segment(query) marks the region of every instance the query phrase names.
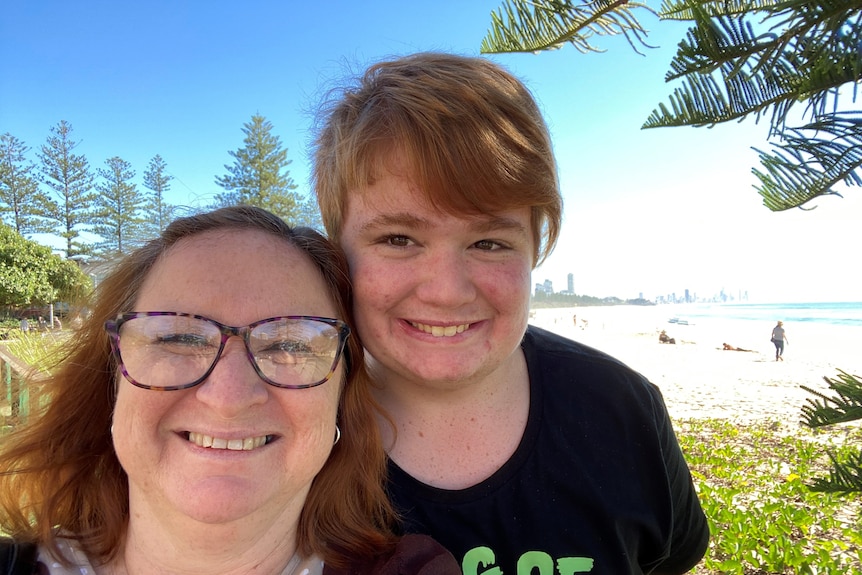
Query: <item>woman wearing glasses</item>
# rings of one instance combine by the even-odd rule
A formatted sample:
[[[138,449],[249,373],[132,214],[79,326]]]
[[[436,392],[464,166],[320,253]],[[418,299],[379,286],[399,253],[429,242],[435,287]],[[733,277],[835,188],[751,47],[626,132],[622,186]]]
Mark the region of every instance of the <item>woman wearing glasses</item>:
[[[177,220],[158,238],[124,259],[99,286],[91,315],[69,343],[66,354],[43,387],[51,396],[42,416],[3,439],[0,461],[0,530],[15,537],[17,547],[4,547],[7,556],[17,553],[19,566],[32,554],[30,573],[147,574],[151,573],[286,574],[386,573],[454,574],[460,571],[451,556],[429,538],[395,538],[389,529],[395,519],[381,486],[385,465],[360,344],[351,332],[350,289],[343,257],[320,235],[309,229],[290,229],[278,218],[257,208],[237,207]]]

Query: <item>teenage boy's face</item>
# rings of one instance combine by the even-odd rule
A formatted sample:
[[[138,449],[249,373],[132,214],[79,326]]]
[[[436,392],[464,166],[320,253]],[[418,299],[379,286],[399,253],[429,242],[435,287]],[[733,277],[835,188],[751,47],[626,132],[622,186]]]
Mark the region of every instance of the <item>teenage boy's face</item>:
[[[534,244],[528,207],[489,215],[456,217],[430,207],[408,178],[386,172],[370,186],[350,192],[340,243],[347,253],[354,287],[355,320],[363,343],[373,359],[375,372],[384,382],[407,379],[424,386],[452,388],[466,386],[508,366],[515,355],[527,325]]]

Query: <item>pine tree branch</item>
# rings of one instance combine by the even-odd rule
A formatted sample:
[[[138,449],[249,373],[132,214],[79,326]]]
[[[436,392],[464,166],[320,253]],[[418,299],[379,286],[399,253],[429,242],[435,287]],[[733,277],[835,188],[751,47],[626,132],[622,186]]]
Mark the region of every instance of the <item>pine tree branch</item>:
[[[831,450],[828,454],[831,461],[831,467],[828,478],[817,478],[809,487],[814,491],[848,495],[862,493],[862,452],[850,453],[844,460],[840,460]]]
[[[623,35],[635,51],[639,53],[638,46],[650,47],[646,42],[646,31],[634,15],[632,9],[642,9],[655,13],[643,3],[626,0],[595,0],[579,3],[568,0],[505,0],[503,6],[496,12],[491,13],[491,28],[481,43],[480,53],[529,53],[560,48],[567,43],[583,53],[604,51],[592,45],[591,40],[594,36],[606,36]]]
[[[662,19],[678,20],[685,21],[694,19],[694,10],[705,11],[710,16],[725,16],[742,14],[753,11],[770,10],[786,1],[783,0],[665,0],[660,9]]]
[[[810,112],[822,111],[831,94],[837,105],[837,88],[862,79],[862,50],[852,48],[862,44],[859,7],[850,0],[825,0],[821,2],[783,2],[772,5],[775,10],[787,10],[790,4],[797,8],[789,13],[767,13],[756,26],[751,23],[756,17],[754,12],[732,16],[714,15],[715,10],[705,8],[714,4],[694,1],[684,5],[695,23],[680,45],[665,80],[684,79],[684,84],[671,95],[670,109],[662,105],[650,115],[643,128],[689,125],[701,126],[741,119],[753,113],[759,117],[772,107],[772,134],[780,133],[790,110],[795,103],[811,99]],[[680,11],[680,5],[670,7]]]
[[[758,150],[763,171],[753,168],[753,172],[760,181],[757,191],[764,199],[764,204],[774,212],[797,207],[817,197],[825,195],[841,195],[832,188],[839,184],[862,186],[862,113],[825,114],[816,121],[796,129],[789,130],[783,144],[774,146],[775,152],[771,154]],[[809,136],[804,132],[815,132]]]
[[[824,377],[830,388],[836,395],[828,396],[824,393],[805,386],[800,386],[805,390],[818,398],[808,398],[806,404],[802,408],[803,424],[811,428],[815,428],[853,421],[862,419],[862,380],[842,370],[838,370],[839,374],[837,378]]]

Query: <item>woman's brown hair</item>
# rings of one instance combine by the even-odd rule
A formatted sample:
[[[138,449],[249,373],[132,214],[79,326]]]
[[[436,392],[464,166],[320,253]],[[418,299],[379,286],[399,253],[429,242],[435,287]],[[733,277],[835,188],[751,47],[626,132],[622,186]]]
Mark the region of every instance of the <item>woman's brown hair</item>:
[[[58,535],[77,539],[88,556],[99,564],[110,560],[119,549],[128,521],[128,480],[114,452],[110,431],[114,403],[117,368],[103,325],[120,313],[133,311],[137,294],[152,265],[177,241],[211,230],[250,229],[267,232],[302,250],[321,272],[342,320],[352,327],[345,356],[347,370],[339,400],[338,423],[343,435],[314,481],[300,517],[297,547],[305,556],[316,552],[328,565],[346,567],[356,562],[370,561],[393,546],[395,539],[390,530],[395,517],[383,487],[385,460],[361,344],[356,334],[350,303],[352,294],[345,258],[334,244],[310,228],[292,228],[279,218],[260,208],[237,206],[174,220],[160,236],[124,258],[98,286],[90,313],[68,341],[62,356],[41,386],[50,397],[42,413],[31,415],[31,421],[3,438],[0,450],[0,530],[19,540],[54,546]]]
[[[531,209],[535,267],[552,252],[561,228],[562,203],[550,136],[538,107],[528,89],[518,79],[490,60],[442,53],[421,53],[372,65],[352,86],[331,92],[320,109],[314,149],[313,179],[323,221],[331,238],[339,240],[349,195],[371,184],[385,170],[401,170],[424,195],[431,206],[453,215],[490,214],[525,207]]]

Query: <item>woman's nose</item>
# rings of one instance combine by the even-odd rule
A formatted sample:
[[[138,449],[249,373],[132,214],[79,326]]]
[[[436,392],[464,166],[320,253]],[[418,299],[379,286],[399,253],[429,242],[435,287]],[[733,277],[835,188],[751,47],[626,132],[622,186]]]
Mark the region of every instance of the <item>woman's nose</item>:
[[[198,399],[226,417],[230,418],[240,414],[243,410],[266,402],[269,393],[268,386],[258,375],[252,365],[244,341],[239,337],[229,337],[211,373],[195,390]]]

